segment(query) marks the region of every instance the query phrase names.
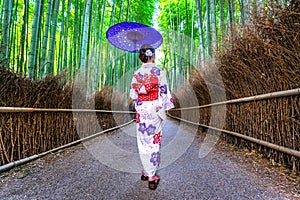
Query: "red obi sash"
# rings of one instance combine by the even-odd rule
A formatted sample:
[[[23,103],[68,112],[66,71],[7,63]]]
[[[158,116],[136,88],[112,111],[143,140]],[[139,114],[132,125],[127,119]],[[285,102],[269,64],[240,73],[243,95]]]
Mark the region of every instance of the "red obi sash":
[[[146,94],[138,94],[138,100],[141,101],[151,101],[156,100],[158,99],[158,95],[159,89],[158,91],[158,86],[155,88],[154,88]]]

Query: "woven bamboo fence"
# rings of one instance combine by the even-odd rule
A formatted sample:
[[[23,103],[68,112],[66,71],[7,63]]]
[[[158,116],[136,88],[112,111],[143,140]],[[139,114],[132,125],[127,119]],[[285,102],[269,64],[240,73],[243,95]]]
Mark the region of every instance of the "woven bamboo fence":
[[[94,134],[101,131],[115,126],[112,113],[102,111],[98,111],[95,117],[96,110],[79,110],[57,109],[27,109],[21,108],[7,109],[2,107],[0,111],[0,151],[1,165],[25,158],[33,155],[42,153],[70,143],[77,140]],[[119,115],[123,122],[129,121],[130,119],[124,116],[120,111]]]
[[[77,102],[73,102],[76,108],[83,109],[75,111],[70,110],[72,107],[72,85],[65,80],[63,75],[52,77],[46,77],[42,80],[38,80],[34,81],[20,76],[13,72],[0,66],[0,165],[2,165],[37,154],[47,151],[104,130],[132,120],[130,116],[123,113],[97,112],[95,110],[111,110],[112,100],[119,106],[114,109],[126,110],[123,105],[126,100],[124,95],[117,95],[113,96],[112,88],[104,88],[87,99],[84,94],[77,94]],[[87,111],[91,107],[93,110]]]
[[[295,96],[284,97],[273,99],[268,99],[264,100],[238,104],[233,104],[228,106],[228,117],[225,129],[228,130],[232,130],[236,132],[242,133],[248,136],[257,138],[261,140],[265,141],[295,150],[300,151],[300,121],[299,117],[300,111],[300,95]],[[264,155],[268,158],[277,162],[284,164],[298,172],[300,169],[300,158],[294,157],[266,147],[234,138],[227,137],[226,139],[241,147],[246,147],[251,150],[256,150]]]
[[[231,49],[224,53],[220,59],[221,66],[219,70],[222,74],[226,88],[228,99],[232,99],[280,91],[289,90],[300,87],[300,16],[300,1],[292,1],[289,7],[283,9],[279,8],[275,8],[269,11],[272,14],[257,18],[253,26],[254,30],[245,30],[244,36],[236,38],[234,44]],[[300,120],[299,116],[300,112],[299,95],[273,98],[245,103],[231,104],[227,106],[227,116],[225,129],[241,133],[275,144],[299,151],[300,145]],[[259,151],[268,158],[283,164],[298,171],[300,170],[300,164],[299,157],[297,158],[265,147],[226,136],[226,140],[230,141],[240,146],[245,146],[250,149]]]
[[[17,160],[52,149],[78,139],[79,137],[77,134],[74,126],[72,113],[46,112],[28,112],[24,113],[22,112],[4,113],[0,112],[0,155],[1,165]]]
[[[196,118],[190,117],[189,119],[185,118],[186,121],[207,128],[219,131],[223,133],[222,138],[227,141],[234,144],[239,147],[246,148],[250,150],[254,150],[261,153],[267,158],[276,162],[281,163],[296,171],[300,171],[300,124],[299,122],[300,106],[299,102],[300,98],[300,88],[292,90],[279,92],[232,100],[199,106],[197,106],[186,108],[181,108],[171,111],[172,115],[178,116],[183,112],[190,112],[192,116],[194,111],[201,112],[199,121],[194,119]],[[212,126],[207,119],[219,117],[212,116],[208,108],[216,107],[226,105],[226,119],[224,127],[221,126],[217,127]]]

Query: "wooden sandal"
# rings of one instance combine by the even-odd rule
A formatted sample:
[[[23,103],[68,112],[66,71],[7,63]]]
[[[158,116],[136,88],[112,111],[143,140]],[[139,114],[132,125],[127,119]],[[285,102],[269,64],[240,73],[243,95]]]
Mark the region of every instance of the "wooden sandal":
[[[159,183],[160,179],[160,177],[156,175],[155,174],[155,179],[151,181],[148,181],[148,185],[149,189],[154,190],[156,189]]]
[[[148,176],[146,176],[142,174],[141,177],[142,182],[143,181],[147,181],[148,180]]]
[[[142,171],[141,180],[143,181],[147,181],[148,180],[148,176],[143,172],[145,171]]]

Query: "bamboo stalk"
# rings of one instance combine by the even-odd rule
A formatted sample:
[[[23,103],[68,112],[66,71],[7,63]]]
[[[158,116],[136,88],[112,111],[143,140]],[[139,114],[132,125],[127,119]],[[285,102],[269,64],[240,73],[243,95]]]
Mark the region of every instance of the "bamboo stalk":
[[[258,139],[259,137],[262,142],[264,140],[263,135],[264,137],[263,126],[264,121],[263,116],[263,106],[265,106],[261,104],[264,104],[264,100],[259,106],[259,112],[260,114],[259,119],[260,119],[259,123],[260,121],[259,126],[260,126],[259,131],[259,135]],[[260,144],[259,149],[260,152],[262,148],[262,147]]]
[[[37,115],[34,115],[33,117],[32,130],[34,130],[36,131],[33,131],[32,135],[32,137],[33,151],[35,155],[37,151],[36,137],[37,133],[36,134],[37,130],[36,132],[37,128],[36,124],[37,120]]]
[[[21,132],[20,131],[20,124],[21,126],[20,119],[20,114],[17,118],[17,126],[16,124],[17,129],[16,130],[18,134],[17,135],[17,140],[18,152],[17,150],[18,155],[18,159],[21,159],[21,146],[20,139],[21,141],[20,136]]]
[[[25,157],[26,152],[25,149],[26,148],[25,144],[25,140],[26,136],[24,135],[26,135],[24,125],[23,126],[24,122],[23,124],[24,117],[23,115],[20,116],[23,116],[23,118],[21,118],[22,120],[21,119],[22,125],[22,131],[21,129],[22,138],[21,143],[22,141],[22,157]]]
[[[8,162],[10,161],[9,158],[9,156],[3,141],[3,137],[2,134],[3,132],[1,127],[0,136],[0,141],[2,148],[1,148],[3,152],[4,156]],[[4,159],[3,160],[4,162]]]
[[[11,142],[11,149],[10,158],[10,162],[14,160],[14,149],[15,151],[14,147],[15,145],[13,129],[13,125],[12,121],[13,121],[11,114],[9,118],[10,125],[9,129]]]

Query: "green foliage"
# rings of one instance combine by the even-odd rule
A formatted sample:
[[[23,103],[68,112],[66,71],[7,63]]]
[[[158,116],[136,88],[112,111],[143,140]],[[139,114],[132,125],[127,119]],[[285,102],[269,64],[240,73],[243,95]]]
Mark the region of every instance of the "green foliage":
[[[131,1],[130,10],[130,14],[129,21],[132,21],[145,24],[151,26],[153,25],[153,15],[155,7],[155,2],[156,4],[157,0],[133,0],[135,1]]]
[[[116,80],[126,72],[133,68],[134,56],[117,50],[109,44],[106,38],[106,31],[114,24],[125,21],[131,21],[153,26],[156,20],[164,38],[164,42],[161,49],[162,55],[158,60],[162,66],[169,70],[170,66],[183,70],[189,67],[187,63],[191,62],[192,57],[197,57],[198,53],[194,48],[199,46],[199,34],[197,20],[196,0],[92,0],[88,37],[87,46],[88,48],[86,52],[90,54],[94,52],[96,65],[100,67],[95,72],[96,76],[101,77],[100,84],[105,83],[114,84],[114,80]],[[69,77],[74,77],[76,71],[81,57],[84,11],[86,0],[66,0],[63,8],[63,0],[61,0],[58,15],[58,24],[56,28],[56,37],[54,63],[54,76],[65,68],[70,71]],[[10,68],[16,71],[21,71],[25,76],[28,71],[28,56],[30,52],[29,48],[32,40],[32,24],[35,17],[34,11],[36,0],[28,0],[27,10],[28,20],[25,25],[26,31],[26,37],[22,37],[23,19],[25,7],[25,0],[10,0],[13,2],[12,19],[10,29],[10,43],[6,46],[10,53]],[[48,0],[43,0],[43,12],[40,18],[39,33],[37,44],[37,65],[34,71],[37,78],[41,78],[44,64],[51,61],[47,60],[42,61],[42,46],[46,31],[46,21],[48,4]],[[228,34],[229,27],[228,0],[215,0],[216,8],[216,22],[218,41],[221,44],[223,37],[223,33]],[[207,45],[207,37],[210,37],[210,27],[207,23],[207,18],[209,10],[206,6],[207,0],[201,0],[202,16],[201,15],[203,32],[204,45]],[[234,7],[234,17],[233,21],[237,24],[240,20],[241,0],[232,0]],[[3,4],[4,0],[0,1],[0,18],[1,25],[5,24],[4,14],[5,8]],[[48,58],[50,42],[50,31],[47,38],[46,57]],[[219,4],[223,2],[224,8],[223,13]],[[70,12],[68,16],[68,4],[70,1]],[[111,80],[101,80],[107,76]],[[224,18],[222,22],[220,17],[221,13]],[[61,66],[62,64],[68,63],[68,66]],[[77,16],[75,10],[76,6],[78,10]],[[25,55],[20,60],[20,54]],[[52,0],[53,6],[56,0]],[[184,55],[184,59],[178,55]],[[104,4],[105,6],[105,11],[103,15]],[[49,30],[53,24],[50,24]],[[20,41],[21,38],[26,41]],[[159,13],[156,12],[158,7]],[[4,37],[2,33],[0,37]],[[184,73],[188,73],[186,69]]]
[[[196,15],[194,14],[196,10],[195,1],[193,0],[181,0],[183,1],[175,0],[160,0],[159,8],[160,10],[160,14],[158,19],[159,23],[159,27],[163,29],[170,29],[178,31],[185,34],[189,36],[191,36],[192,31],[192,27],[196,33],[198,30],[196,26],[195,19]],[[191,21],[193,21],[192,17],[194,17],[194,23]]]

